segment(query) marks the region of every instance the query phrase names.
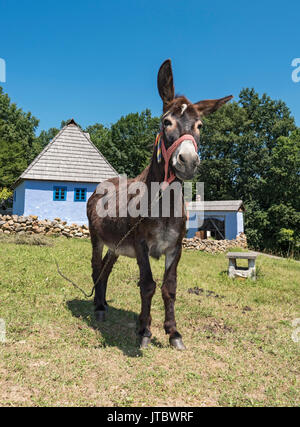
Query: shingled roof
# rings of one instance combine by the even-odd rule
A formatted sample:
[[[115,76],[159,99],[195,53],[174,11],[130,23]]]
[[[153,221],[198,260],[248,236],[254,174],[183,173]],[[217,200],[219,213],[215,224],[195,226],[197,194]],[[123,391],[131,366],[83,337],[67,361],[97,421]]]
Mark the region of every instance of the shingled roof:
[[[40,180],[84,182],[90,182],[97,183],[119,175],[116,171],[94,145],[90,139],[89,134],[82,131],[72,118],[67,124],[52,140],[34,160],[18,179],[15,185],[21,180],[27,179],[36,180]]]
[[[226,200],[224,201],[204,201],[204,211],[210,212],[229,211],[233,211],[235,212],[240,211],[244,211],[243,201],[241,200]],[[202,202],[199,202],[195,201],[197,202],[192,202],[188,203],[188,210],[202,210],[203,206]]]

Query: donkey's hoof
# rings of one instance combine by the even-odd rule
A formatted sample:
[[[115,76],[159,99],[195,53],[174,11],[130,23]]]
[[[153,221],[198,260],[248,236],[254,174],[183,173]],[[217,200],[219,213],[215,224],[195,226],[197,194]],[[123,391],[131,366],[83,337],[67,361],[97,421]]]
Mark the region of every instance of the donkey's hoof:
[[[99,311],[95,311],[95,317],[97,322],[102,322],[106,320],[106,318],[105,311],[101,311],[97,310]]]
[[[176,349],[179,350],[186,350],[186,349],[185,345],[184,345],[181,337],[177,337],[173,338],[170,338],[170,345]]]
[[[146,336],[142,336],[144,337],[141,337],[140,346],[141,349],[143,349],[147,348],[151,341],[151,338]]]

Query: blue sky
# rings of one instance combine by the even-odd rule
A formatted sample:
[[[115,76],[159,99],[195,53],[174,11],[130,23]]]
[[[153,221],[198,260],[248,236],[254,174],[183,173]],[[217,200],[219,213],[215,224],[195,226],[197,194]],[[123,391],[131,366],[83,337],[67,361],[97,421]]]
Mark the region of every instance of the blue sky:
[[[84,127],[99,122],[108,125],[114,122],[122,115],[150,108],[155,116],[161,114],[161,103],[156,86],[157,71],[161,63],[168,58],[172,59],[176,92],[184,94],[193,102],[208,98],[216,98],[231,94],[237,98],[242,87],[254,87],[261,95],[264,91],[273,98],[285,100],[300,126],[300,84],[292,81],[292,59],[300,57],[300,33],[299,28],[300,2],[293,0],[287,2],[263,0],[240,1],[164,0],[84,0],[0,0],[0,57],[5,59],[7,66],[7,82],[1,84],[14,102],[26,111],[31,111],[40,121],[39,130],[51,127],[59,127],[61,120],[73,117]]]

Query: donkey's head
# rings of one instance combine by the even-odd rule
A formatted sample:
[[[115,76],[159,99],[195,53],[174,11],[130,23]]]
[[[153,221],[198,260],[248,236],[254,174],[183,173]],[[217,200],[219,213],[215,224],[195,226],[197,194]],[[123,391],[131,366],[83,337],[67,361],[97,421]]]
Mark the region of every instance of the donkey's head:
[[[191,179],[194,175],[200,163],[198,152],[195,148],[195,143],[199,146],[200,130],[202,126],[202,117],[206,116],[215,111],[228,101],[234,97],[228,96],[220,99],[212,100],[204,100],[193,104],[188,99],[183,96],[175,96],[174,91],[173,76],[171,64],[171,60],[166,60],[161,66],[158,73],[158,90],[163,102],[163,113],[161,125],[161,129],[165,146],[167,150],[180,139],[181,141],[173,153],[170,160],[170,164],[175,174],[179,179],[184,180]]]

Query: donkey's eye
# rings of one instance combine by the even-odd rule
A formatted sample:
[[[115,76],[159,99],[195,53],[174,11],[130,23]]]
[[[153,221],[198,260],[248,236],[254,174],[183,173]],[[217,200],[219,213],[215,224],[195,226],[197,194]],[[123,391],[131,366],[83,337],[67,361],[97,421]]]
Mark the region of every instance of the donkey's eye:
[[[199,130],[203,127],[203,123],[201,122],[200,121],[197,125],[198,130]]]
[[[173,125],[172,124],[172,122],[170,120],[166,119],[165,119],[163,123],[165,127]]]

